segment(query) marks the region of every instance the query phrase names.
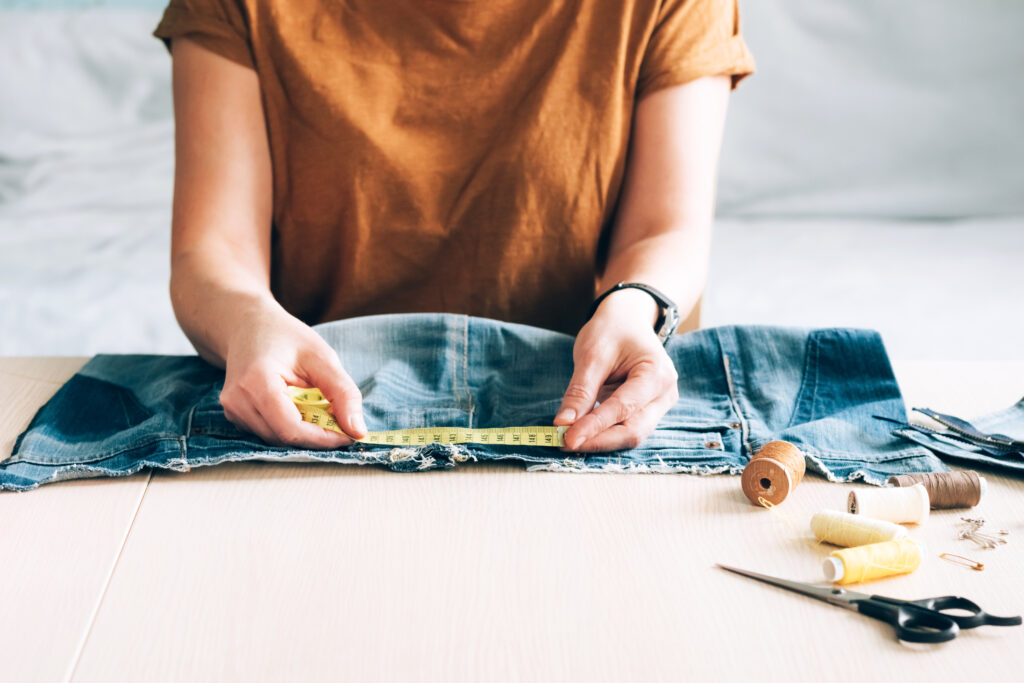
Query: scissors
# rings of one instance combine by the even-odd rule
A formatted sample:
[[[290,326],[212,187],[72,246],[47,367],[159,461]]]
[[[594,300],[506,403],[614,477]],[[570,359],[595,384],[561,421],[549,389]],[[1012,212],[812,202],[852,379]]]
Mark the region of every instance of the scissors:
[[[889,623],[895,627],[899,639],[904,641],[934,643],[949,641],[956,637],[961,629],[970,629],[984,625],[1007,626],[1019,625],[1023,622],[1021,616],[1001,617],[988,614],[972,601],[965,598],[953,596],[936,597],[910,601],[849,591],[839,588],[795,582],[719,564],[719,568],[824,601],[836,606],[854,610],[866,615]],[[949,614],[944,610],[959,610],[967,614]]]

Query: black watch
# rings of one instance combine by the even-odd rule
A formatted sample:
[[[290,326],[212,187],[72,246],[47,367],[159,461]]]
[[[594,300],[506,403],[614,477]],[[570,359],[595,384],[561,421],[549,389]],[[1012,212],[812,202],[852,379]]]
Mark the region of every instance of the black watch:
[[[601,302],[609,295],[620,290],[630,288],[640,289],[653,297],[659,306],[659,316],[655,324],[654,329],[663,346],[680,325],[680,318],[676,304],[663,293],[651,286],[642,283],[628,282],[619,282],[596,298],[592,304],[587,316],[587,320],[591,319]]]

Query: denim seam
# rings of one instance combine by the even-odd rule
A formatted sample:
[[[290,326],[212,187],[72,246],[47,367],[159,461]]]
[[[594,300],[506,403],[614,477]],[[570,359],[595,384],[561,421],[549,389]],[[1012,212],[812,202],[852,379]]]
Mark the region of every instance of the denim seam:
[[[894,430],[894,433],[904,438],[910,438],[908,434],[919,434],[937,447],[942,446],[956,449],[960,451],[974,455],[979,454],[999,460],[1005,457],[990,454],[985,451],[984,446],[952,438],[948,435],[933,431],[919,425],[913,425],[909,428]],[[922,443],[916,439],[910,439],[917,443]],[[924,447],[929,448],[924,444],[920,444]],[[1012,455],[1011,451],[1006,455]]]
[[[805,394],[808,390],[808,384],[814,387],[810,397],[811,407],[811,414],[808,421],[813,420],[814,413],[813,406],[816,398],[818,382],[819,350],[820,346],[815,335],[811,333],[808,337],[803,373],[801,379],[801,385],[797,393],[790,419],[785,428],[787,429],[796,425],[800,410],[805,401]],[[814,382],[810,382],[813,367]]]
[[[722,350],[722,358],[726,381],[732,407],[740,422],[742,447],[746,450],[747,458],[751,458],[753,453],[749,440],[749,423],[741,408],[733,380],[731,370],[728,354]]]
[[[71,463],[63,462],[42,462],[29,459],[20,459],[12,462],[10,458],[0,464],[0,469],[6,469],[8,466],[20,464],[29,464],[38,466],[59,467],[65,467],[73,465],[90,464],[100,462],[137,451],[163,442],[173,442],[178,443],[180,438],[177,434],[172,436],[164,436],[153,438],[113,452],[88,460],[77,460]]]
[[[456,407],[460,407],[460,400],[458,382],[459,365],[456,361],[451,370],[452,378],[451,389],[453,402]],[[452,334],[451,328],[447,328],[445,331],[445,342],[448,343],[450,338],[456,349],[458,349],[458,342]]]
[[[468,357],[469,341],[468,337],[469,317],[464,315],[463,319],[464,323],[463,328],[463,385],[464,385],[468,411],[468,427],[472,429],[475,408],[472,395],[468,381]]]
[[[855,462],[869,467],[883,463],[929,456],[931,452],[922,445],[909,446],[890,451],[885,456],[867,461],[862,454],[830,448],[826,449],[801,443],[798,447],[806,453],[814,454],[821,459],[830,461]]]
[[[192,433],[193,420],[198,404],[194,404],[188,412],[184,433],[180,438],[179,444],[180,452],[180,458],[183,466],[188,470],[188,438]]]

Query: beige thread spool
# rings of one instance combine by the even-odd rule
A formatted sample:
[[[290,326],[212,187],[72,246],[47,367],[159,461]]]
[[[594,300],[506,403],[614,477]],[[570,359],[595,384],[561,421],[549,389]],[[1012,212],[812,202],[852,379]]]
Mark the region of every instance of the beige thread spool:
[[[811,531],[818,540],[845,547],[852,547],[899,539],[907,536],[907,529],[895,523],[834,510],[823,510],[813,515],[810,522]]]
[[[773,505],[777,505],[783,502],[802,480],[805,472],[805,462],[803,453],[793,444],[785,441],[773,441],[764,445],[752,458],[742,473],[741,482],[743,492],[752,503],[759,504],[759,497]]]

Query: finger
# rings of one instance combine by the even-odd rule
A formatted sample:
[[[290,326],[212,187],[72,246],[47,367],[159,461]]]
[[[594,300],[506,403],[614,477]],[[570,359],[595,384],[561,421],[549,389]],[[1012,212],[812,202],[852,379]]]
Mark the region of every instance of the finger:
[[[641,361],[630,368],[625,382],[605,401],[575,423],[564,434],[564,444],[572,450],[576,450],[580,445],[614,425],[622,423],[657,399],[667,388],[665,378],[660,375],[655,364],[650,361]]]
[[[225,416],[233,425],[242,431],[252,433],[268,444],[278,444],[273,432],[262,417],[251,404],[245,403],[233,409],[224,408]]]
[[[584,361],[577,364],[563,397],[561,405],[554,420],[555,426],[561,426],[573,424],[581,417],[589,413],[593,408],[597,399],[599,390],[609,375],[610,369],[606,363],[595,360]]]
[[[277,424],[273,427],[275,433],[270,443],[282,446],[309,449],[338,449],[349,445],[354,442],[349,436],[303,421],[297,410],[295,415],[299,415],[297,422],[289,422],[284,427]]]
[[[579,452],[603,452],[637,448],[655,429],[659,421],[677,401],[675,391],[660,397],[622,423],[613,426],[601,432],[579,445],[575,451]]]
[[[361,391],[341,365],[336,353],[327,346],[326,349],[308,353],[300,359],[301,369],[312,384],[320,389],[325,398],[331,403],[331,410],[339,426],[350,436],[355,439],[366,437],[367,431],[363,415]]]
[[[352,439],[346,436],[303,421],[282,379],[275,381],[267,381],[258,393],[251,395],[252,404],[272,432],[276,443],[291,446],[313,448],[337,448],[351,443]]]

